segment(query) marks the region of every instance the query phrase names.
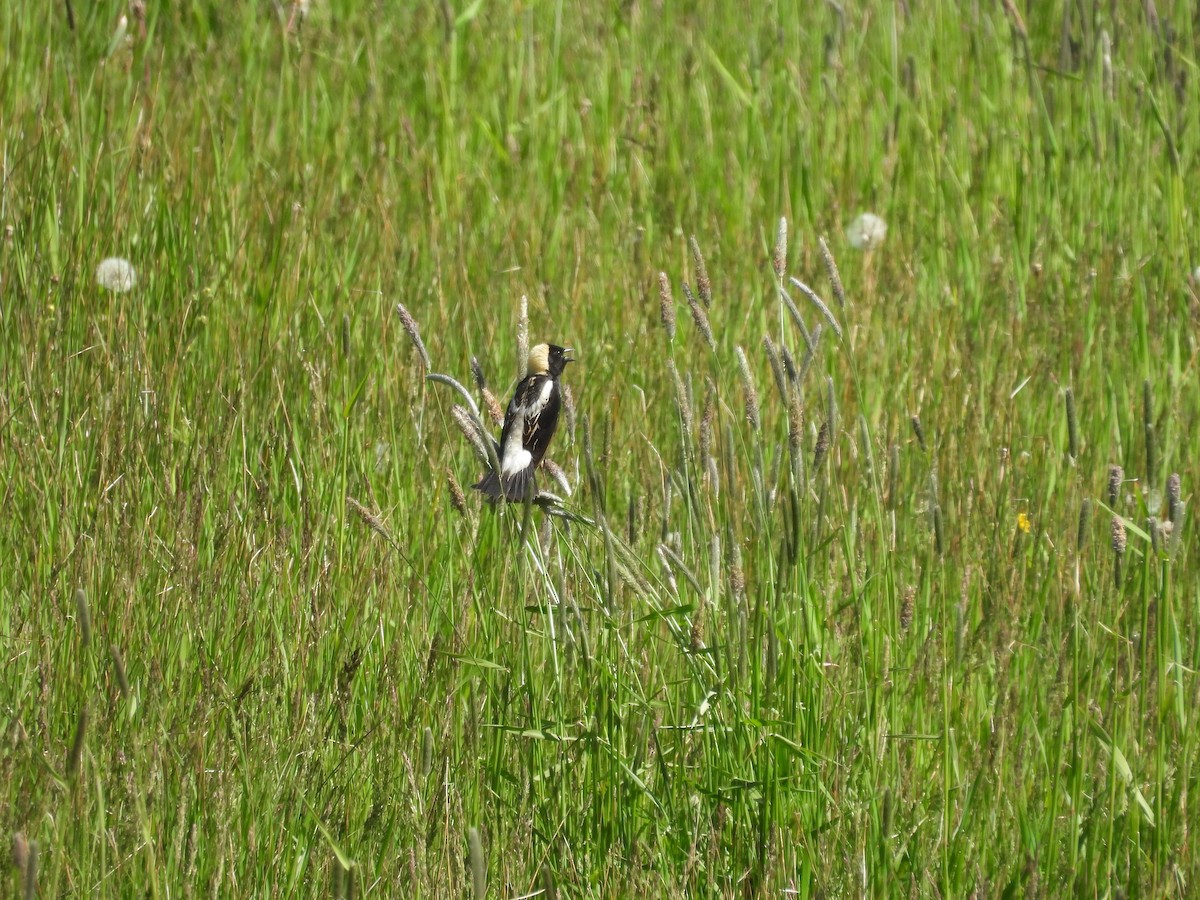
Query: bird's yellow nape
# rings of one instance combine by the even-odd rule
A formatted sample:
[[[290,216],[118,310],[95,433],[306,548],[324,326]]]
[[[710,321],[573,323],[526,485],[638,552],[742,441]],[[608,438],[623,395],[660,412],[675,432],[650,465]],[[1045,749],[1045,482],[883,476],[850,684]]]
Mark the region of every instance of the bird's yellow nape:
[[[549,370],[549,345],[545,343],[541,343],[532,347],[529,353],[527,369],[529,374],[546,374]]]

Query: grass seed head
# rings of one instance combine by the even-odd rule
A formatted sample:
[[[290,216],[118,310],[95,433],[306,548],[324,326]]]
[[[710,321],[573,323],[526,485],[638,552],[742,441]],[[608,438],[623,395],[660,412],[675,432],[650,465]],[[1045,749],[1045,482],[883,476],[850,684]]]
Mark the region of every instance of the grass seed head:
[[[786,345],[781,345],[779,349],[781,358],[789,381],[793,386],[798,386],[800,381],[800,373],[795,360]]]
[[[1122,520],[1119,516],[1114,516],[1111,525],[1111,542],[1113,551],[1118,557],[1125,553],[1127,546],[1127,535],[1125,526]]]
[[[1092,503],[1089,497],[1083,499],[1080,509],[1077,531],[1077,554],[1082,552],[1086,544],[1086,541],[1090,526],[1092,507]]]
[[[482,389],[481,394],[484,406],[487,412],[489,419],[497,426],[502,425],[504,420],[504,413],[501,404],[494,394],[485,385]]]
[[[473,889],[475,900],[485,900],[487,891],[486,862],[481,837],[477,828],[471,827],[468,834],[468,851],[469,867],[471,872]]]
[[[451,417],[471,446],[480,462],[486,465],[490,465],[491,461],[484,437],[480,432],[479,427],[471,413],[463,406],[456,404],[451,408]]]
[[[827,453],[831,443],[829,421],[825,420],[821,424],[814,449],[814,455],[813,466],[814,470],[818,469],[821,465]]]
[[[759,400],[747,358],[742,348],[738,346],[735,350],[744,394],[747,420],[755,432],[759,431],[761,427]]]
[[[570,385],[562,384],[562,399],[563,409],[565,416],[568,438],[573,443],[575,439],[576,427],[576,407],[574,401],[573,394]]]
[[[88,722],[88,715],[86,707],[80,711],[72,744],[67,761],[66,770],[68,777],[73,778],[78,775],[86,742],[86,734]]]
[[[1167,480],[1168,517],[1171,522],[1175,522],[1181,503],[1181,476],[1177,473],[1172,473]]]
[[[676,404],[681,419],[684,432],[690,437],[692,429],[692,409],[685,386],[673,359],[667,359],[667,366],[671,376],[674,389]]]
[[[845,309],[846,301],[844,288],[837,265],[823,235],[818,241],[819,247],[835,299],[840,309]]]
[[[839,339],[842,337],[842,330],[834,315],[825,302],[805,283],[794,277],[790,277],[790,282],[808,298],[823,316]]]
[[[74,591],[74,603],[81,632],[83,647],[90,646],[92,626],[86,592],[81,588]]]
[[[781,217],[778,224],[773,254],[773,268],[777,277],[782,279],[786,272],[787,256],[788,228],[786,218]]]
[[[674,303],[669,280],[665,273],[659,272],[659,279],[660,318],[669,342],[674,340],[676,329],[676,323]]]
[[[447,486],[449,491],[452,507],[463,517],[467,517],[467,507],[464,493],[452,470],[447,467],[445,471],[447,480]]]
[[[38,845],[36,841],[28,841],[24,869],[24,878],[23,891],[25,900],[35,900],[37,892]]]
[[[916,586],[909,585],[905,590],[902,596],[899,615],[901,631],[906,633],[910,630],[913,619],[916,591]]]
[[[110,653],[113,665],[114,673],[122,697],[127,698],[130,694],[130,688],[122,655],[117,645],[115,644],[110,646]]]
[[[711,350],[715,350],[715,344],[711,327],[706,312],[696,299],[688,283],[684,282],[682,287],[694,320],[696,327]]]
[[[397,304],[396,310],[404,329],[408,335],[426,370],[432,370],[431,360],[421,337],[417,323],[406,307],[402,304]]]
[[[1079,457],[1079,438],[1075,405],[1073,392],[1071,388],[1067,388],[1064,397],[1066,415],[1068,428],[1068,440],[1069,454],[1073,460]]]
[[[14,868],[23,875],[28,861],[29,851],[29,844],[23,832],[18,831],[13,833],[11,847],[12,861]]]
[[[701,253],[696,237],[692,235],[689,240],[689,245],[692,253],[695,272],[697,292],[701,301],[706,308],[711,306],[712,297],[711,284],[704,259]]]
[[[699,429],[699,444],[701,455],[706,458],[712,455],[714,446],[713,439],[714,439],[717,410],[717,393],[715,385],[712,380],[706,378],[705,401]]]
[[[1107,492],[1109,508],[1116,509],[1120,493],[1120,489],[1124,479],[1124,475],[1123,468],[1119,465],[1114,464],[1109,466]]]
[[[780,398],[786,402],[789,394],[787,376],[778,350],[769,335],[764,335],[763,342],[763,347],[768,359]]]
[[[526,295],[522,295],[519,302],[519,307],[517,331],[517,341],[518,363],[517,370],[519,377],[524,377],[528,373],[529,353],[529,332],[528,299]]]
[[[478,390],[483,391],[487,389],[487,384],[483,368],[480,362],[476,356],[472,356],[470,360],[470,367],[473,379]]]

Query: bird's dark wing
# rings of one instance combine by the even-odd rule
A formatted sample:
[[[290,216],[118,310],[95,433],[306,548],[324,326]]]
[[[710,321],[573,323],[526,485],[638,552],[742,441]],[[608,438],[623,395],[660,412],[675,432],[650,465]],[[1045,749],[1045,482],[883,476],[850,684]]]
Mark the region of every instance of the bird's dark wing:
[[[524,424],[523,445],[532,455],[533,465],[537,465],[544,456],[556,429],[561,407],[560,391],[557,383],[553,378],[539,375],[530,380],[534,382],[526,392],[528,401],[522,404],[524,408]]]

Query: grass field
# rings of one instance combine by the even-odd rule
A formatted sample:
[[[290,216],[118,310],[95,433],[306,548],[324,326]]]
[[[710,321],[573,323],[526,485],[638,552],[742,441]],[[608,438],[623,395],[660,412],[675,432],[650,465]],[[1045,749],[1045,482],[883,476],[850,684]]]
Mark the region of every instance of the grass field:
[[[73,2],[0,4],[0,825],[13,847],[4,896],[801,896],[1194,896],[1200,885],[1200,551],[1188,506],[1200,475],[1199,284],[1200,24],[1194,3],[899,1],[831,4],[477,2],[330,4]],[[574,346],[570,410],[550,452],[570,484],[565,516],[484,506],[468,487],[483,471],[454,416],[461,397],[430,372],[474,386],[472,356],[502,405],[517,378],[523,296],[530,338]],[[856,250],[846,230],[866,210],[889,223],[877,247]],[[99,263],[128,257],[138,280],[127,293],[97,285]],[[416,352],[396,304],[414,317],[430,361]]]

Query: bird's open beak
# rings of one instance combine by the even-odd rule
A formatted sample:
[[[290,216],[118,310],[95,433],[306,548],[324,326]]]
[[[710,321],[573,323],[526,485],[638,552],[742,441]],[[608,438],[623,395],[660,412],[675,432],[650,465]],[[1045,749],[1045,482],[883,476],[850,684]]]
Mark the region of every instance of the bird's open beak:
[[[570,357],[564,356],[564,364],[577,361],[576,359]],[[573,353],[573,348],[566,347],[568,348],[564,348],[564,354]]]

